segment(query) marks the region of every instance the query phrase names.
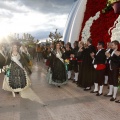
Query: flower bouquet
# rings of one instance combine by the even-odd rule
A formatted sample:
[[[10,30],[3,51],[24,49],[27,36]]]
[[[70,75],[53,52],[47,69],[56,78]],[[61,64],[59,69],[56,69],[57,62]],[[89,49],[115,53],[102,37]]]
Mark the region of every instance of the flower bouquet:
[[[8,78],[10,75],[10,67],[9,66],[5,66],[4,68],[5,74]]]
[[[67,72],[68,70],[68,65],[70,61],[67,59],[65,59],[65,66]]]

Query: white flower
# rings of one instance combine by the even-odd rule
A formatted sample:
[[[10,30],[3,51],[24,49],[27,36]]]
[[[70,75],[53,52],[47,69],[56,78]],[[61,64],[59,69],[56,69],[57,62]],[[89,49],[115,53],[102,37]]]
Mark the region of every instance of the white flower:
[[[95,16],[89,18],[88,21],[86,21],[85,25],[82,32],[82,41],[86,41],[91,35],[90,31],[90,27],[91,27],[95,19],[96,20],[99,18],[100,14],[100,12],[97,12]]]

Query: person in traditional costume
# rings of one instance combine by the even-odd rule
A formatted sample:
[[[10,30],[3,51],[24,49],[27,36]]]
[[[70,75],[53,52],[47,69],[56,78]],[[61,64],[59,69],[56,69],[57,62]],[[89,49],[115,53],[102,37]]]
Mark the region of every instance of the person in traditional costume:
[[[30,66],[28,67],[27,68],[30,74],[32,73],[31,68],[32,70],[32,62],[31,57],[26,46],[24,45],[23,44],[20,48],[20,54],[26,59],[27,63],[26,62],[27,66]]]
[[[79,49],[76,56],[77,57],[78,67],[78,73],[79,71],[78,77],[77,86],[81,87],[82,85],[81,76],[82,78],[82,65],[84,53],[84,48],[85,50],[84,45],[85,44],[81,41],[80,40],[78,47],[79,45]]]
[[[70,72],[69,74],[70,70],[70,56],[72,52],[69,45],[66,45],[66,47],[63,47],[62,50],[62,58],[64,59],[67,72],[67,77],[70,81],[71,76]]]
[[[62,57],[62,51],[61,51],[59,42],[57,42],[55,46],[55,48],[52,52],[51,50],[51,54],[50,58],[51,56],[50,63],[50,68],[48,72],[47,78],[49,82],[49,84],[53,84],[59,87],[62,85],[67,83],[67,74],[63,58]]]
[[[72,60],[73,66],[73,68],[72,68],[74,72],[74,77],[73,82],[77,83],[78,79],[78,67],[77,58],[77,54],[79,49],[78,45],[78,41],[75,41],[74,43],[74,47],[72,55],[73,54],[72,58],[73,56],[73,62]]]
[[[28,56],[30,53],[31,58],[34,59],[35,57],[36,49],[35,48],[35,44],[31,45],[28,45]]]
[[[97,46],[98,50],[96,54],[95,53],[91,53],[91,57],[93,58],[93,63],[95,70],[95,75],[96,75],[94,83],[94,90],[90,92],[93,93],[97,93],[96,96],[101,96],[103,93],[103,89],[105,74],[105,70],[106,66],[105,63],[106,59],[104,46],[104,42],[103,41],[99,41]],[[100,89],[97,87],[100,86]]]
[[[12,93],[14,98],[15,96],[16,91],[17,93],[20,92],[18,93],[24,92],[25,89],[29,87],[30,87],[31,83],[30,84],[30,80],[28,76],[27,72],[25,68],[27,67],[26,64],[27,66],[26,58],[25,60],[23,56],[22,58],[22,56],[18,51],[18,46],[15,44],[13,44],[11,52],[8,57],[6,62],[6,66],[4,66],[5,71],[6,70],[5,74],[2,88],[7,91],[13,92]]]
[[[26,45],[22,45],[20,48],[20,52],[24,57],[28,63],[28,65],[30,61],[29,57],[30,55],[27,49],[28,48],[24,46]]]
[[[4,65],[5,67],[6,58],[5,54],[3,50],[3,46],[1,44],[0,46],[0,73],[3,72],[4,72],[3,67]]]
[[[70,42],[66,42],[68,43],[64,46],[67,47],[68,45],[71,51],[73,50],[73,49]]]
[[[65,46],[66,50],[64,54],[62,55],[64,55],[64,59],[68,59],[69,60],[68,69],[67,75],[68,73],[67,77],[68,75],[68,80],[71,80],[72,79],[71,72],[72,72],[71,70],[70,57],[71,53],[72,55],[72,50],[71,43],[67,42],[67,44]]]
[[[50,64],[51,58],[52,60],[51,54],[54,50],[54,45],[55,47],[54,43],[51,43],[49,47],[48,45],[45,53],[47,55],[45,55],[47,60],[46,61],[46,65],[48,66],[47,71],[51,69],[48,68],[50,68]]]
[[[108,79],[109,67],[109,59],[106,58],[106,65],[105,74],[105,78],[104,85],[107,86],[108,86],[109,80]],[[112,48],[111,44],[112,46],[111,42],[108,42],[107,45],[106,53],[110,53],[111,54],[113,50],[112,50],[111,46]],[[110,86],[109,85],[109,87],[110,87]]]
[[[117,55],[119,57],[119,62],[120,62],[120,51],[115,51],[115,55]],[[120,100],[116,100],[115,102],[117,103],[120,103]],[[120,83],[119,83],[119,86],[118,87],[120,88]],[[120,82],[120,78],[119,78],[119,82]],[[119,68],[120,69],[120,67]],[[119,76],[120,77],[120,76]]]
[[[119,74],[120,60],[119,56],[116,55],[115,52],[118,51],[119,43],[117,40],[113,40],[115,41],[112,41],[112,47],[113,51],[110,55],[110,53],[106,53],[106,55],[109,60],[109,69],[110,67],[109,74],[109,84],[110,86],[108,94],[106,96],[112,97],[111,96],[113,97],[109,100],[111,101],[115,101],[116,99],[116,97],[118,89],[118,80]]]
[[[61,49],[66,46],[64,46],[64,41],[59,41],[61,48]]]
[[[68,72],[69,76],[71,76],[73,70],[74,74],[73,83],[77,83],[78,79],[78,68],[77,57],[76,56],[79,48],[78,47],[78,41],[75,41],[74,43],[74,47],[71,52],[70,59],[69,71]],[[71,79],[72,79],[72,77],[68,78]]]
[[[83,89],[84,87],[84,91],[92,90],[91,89],[92,84],[93,86],[94,80],[94,69],[92,63],[93,60],[92,59],[90,55],[92,52],[95,53],[96,53],[96,49],[95,48],[92,44],[92,39],[90,38],[88,38],[87,43],[87,47],[85,46],[86,47],[84,51],[83,59],[82,66],[82,73],[80,74],[82,74],[81,78],[82,84]]]

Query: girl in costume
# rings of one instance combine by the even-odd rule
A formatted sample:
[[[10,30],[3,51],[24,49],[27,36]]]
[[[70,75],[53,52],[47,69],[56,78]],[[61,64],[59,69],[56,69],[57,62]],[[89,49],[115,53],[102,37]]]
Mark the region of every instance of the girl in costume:
[[[11,52],[8,57],[7,59],[5,68],[6,72],[5,74],[2,88],[7,91],[11,91],[13,95],[14,98],[15,96],[15,92],[20,93],[25,91],[23,90],[29,87],[31,83],[30,84],[30,80],[27,74],[27,72],[25,68],[27,68],[26,63],[27,63],[25,58],[23,57],[22,56],[18,51],[18,46],[15,44],[13,44]]]
[[[60,48],[60,44],[58,43],[56,43],[55,48],[51,53],[50,60],[50,68],[48,72],[48,78],[49,84],[53,84],[58,86],[59,87],[62,85],[67,83],[67,74],[65,66],[64,61],[62,58],[62,53]]]

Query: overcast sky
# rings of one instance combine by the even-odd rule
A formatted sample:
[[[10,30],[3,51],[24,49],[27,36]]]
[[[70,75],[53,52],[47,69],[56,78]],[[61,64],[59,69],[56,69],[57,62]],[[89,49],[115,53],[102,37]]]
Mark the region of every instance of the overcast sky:
[[[55,31],[56,27],[62,34],[63,32],[68,15],[74,2],[74,0],[0,0],[0,37],[5,35],[9,33],[22,33],[27,32],[25,33],[30,33],[37,39],[46,38],[48,37],[50,30],[51,32]]]

